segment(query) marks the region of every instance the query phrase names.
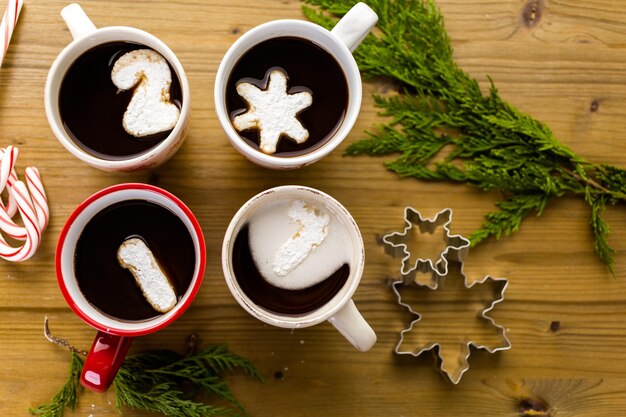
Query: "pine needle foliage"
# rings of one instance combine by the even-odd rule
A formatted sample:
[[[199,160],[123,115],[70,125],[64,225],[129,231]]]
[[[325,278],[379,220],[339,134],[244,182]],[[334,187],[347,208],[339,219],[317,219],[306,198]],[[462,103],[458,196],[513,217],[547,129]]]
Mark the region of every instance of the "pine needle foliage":
[[[368,138],[351,144],[345,154],[375,156],[399,154],[398,158],[384,163],[387,168],[401,176],[426,180],[460,182],[501,193],[502,199],[494,203],[497,209],[486,214],[483,225],[470,235],[473,246],[491,236],[498,238],[518,231],[524,218],[531,214],[540,215],[552,199],[568,195],[578,195],[587,202],[591,210],[590,222],[595,238],[595,252],[612,272],[614,253],[608,242],[609,227],[603,217],[606,206],[626,201],[626,171],[613,166],[588,161],[557,140],[548,126],[519,111],[501,98],[491,78],[489,92],[484,95],[477,81],[461,69],[454,60],[450,39],[445,29],[443,17],[433,0],[367,0],[368,5],[380,16],[376,34],[368,36],[355,52],[355,57],[365,79],[382,77],[399,85],[399,93],[375,97],[375,104],[389,120],[367,133]],[[315,7],[304,6],[303,11],[310,20],[329,28],[355,4],[355,0],[303,0]]]
[[[157,412],[167,416],[201,417],[206,416],[234,416],[245,415],[245,409],[234,397],[222,376],[223,372],[239,369],[255,379],[262,380],[261,376],[250,362],[230,352],[223,346],[212,346],[194,355],[185,357],[170,351],[152,351],[130,357],[125,361],[114,382],[116,394],[116,405],[118,409],[124,406]],[[214,406],[188,399],[199,392],[205,393],[226,400],[236,406],[237,410]]]
[[[84,361],[80,355],[72,351],[71,354],[71,359],[69,377],[67,381],[59,392],[52,398],[51,402],[29,410],[31,414],[41,417],[61,417],[66,407],[74,411],[78,401],[78,392],[81,388],[80,383],[80,377]]]
[[[117,408],[127,407],[160,413],[165,416],[178,417],[208,417],[213,416],[228,417],[245,416],[246,412],[241,403],[235,398],[224,379],[224,372],[238,370],[257,380],[262,381],[262,376],[249,361],[229,351],[224,345],[210,346],[198,353],[185,356],[169,350],[157,350],[144,352],[127,357],[124,361],[113,383],[115,391]],[[61,417],[66,406],[72,410],[76,406],[83,359],[73,351],[70,378],[59,393],[49,403],[30,410],[31,414],[35,414],[41,417]],[[215,406],[196,399],[200,395],[206,395],[224,400],[234,406],[234,408]]]

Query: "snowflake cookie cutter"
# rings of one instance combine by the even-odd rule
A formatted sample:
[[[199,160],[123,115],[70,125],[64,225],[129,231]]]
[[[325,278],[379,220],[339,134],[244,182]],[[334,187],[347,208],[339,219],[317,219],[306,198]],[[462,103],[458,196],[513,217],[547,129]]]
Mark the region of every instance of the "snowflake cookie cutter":
[[[508,285],[508,280],[504,278],[495,278],[487,276],[480,280],[468,285],[463,272],[461,272],[464,278],[464,284],[467,289],[489,282],[493,283],[498,290],[493,292],[497,294],[485,308],[478,311],[477,318],[486,320],[484,325],[492,327],[494,332],[499,332],[500,344],[492,345],[476,341],[469,337],[464,341],[457,344],[458,351],[449,356],[443,352],[444,346],[439,342],[427,341],[417,348],[411,350],[404,347],[407,336],[422,319],[422,314],[416,311],[411,304],[403,302],[399,289],[406,286],[401,279],[392,284],[392,288],[398,300],[398,304],[417,316],[408,327],[401,331],[399,340],[394,350],[397,355],[411,355],[418,358],[422,353],[436,349],[440,372],[448,378],[455,385],[459,383],[462,377],[469,369],[470,346],[479,349],[483,349],[490,353],[511,349],[511,344],[504,327],[497,324],[489,314],[497,304],[504,300],[504,293]],[[438,290],[426,287],[429,292]],[[414,283],[410,285],[418,285]]]
[[[404,211],[405,226],[402,232],[393,232],[382,237],[386,253],[394,257],[402,257],[400,273],[406,285],[415,280],[417,272],[432,273],[430,282],[423,284],[436,290],[440,277],[447,274],[449,261],[462,262],[468,252],[470,244],[469,240],[460,235],[452,235],[449,226],[452,220],[452,210],[448,208],[437,213],[433,219],[422,217],[421,213],[411,207],[406,207]],[[410,264],[411,254],[408,244],[411,239],[411,231],[416,227],[421,234],[426,233],[433,234],[440,226],[444,232],[444,242],[446,246],[435,261],[429,258],[417,257],[411,266]]]
[[[511,344],[504,327],[497,324],[489,314],[497,304],[503,301],[508,282],[507,278],[495,278],[487,276],[468,285],[466,276],[463,270],[463,262],[469,250],[469,240],[459,235],[451,235],[449,227],[453,212],[449,209],[442,210],[432,219],[424,219],[419,212],[410,207],[405,207],[405,227],[403,231],[389,234],[383,237],[387,253],[395,257],[402,257],[401,279],[394,281],[391,285],[399,304],[417,317],[400,334],[400,338],[393,351],[399,355],[411,355],[416,357],[427,351],[437,348],[439,370],[455,385],[459,383],[462,377],[469,369],[470,348],[483,349],[490,353],[511,349]],[[490,344],[479,342],[469,337],[462,337],[463,341],[453,343],[457,349],[452,355],[444,354],[445,347],[442,343],[429,340],[423,342],[415,349],[405,349],[404,344],[416,325],[422,320],[423,315],[414,309],[410,303],[403,301],[400,289],[413,287],[429,291],[438,291],[450,277],[459,279],[464,289],[470,292],[482,284],[492,289],[492,297],[488,299],[469,300],[474,303],[481,303],[485,308],[478,309],[475,317],[484,327],[489,328],[499,342]],[[435,261],[418,257],[412,266],[407,266],[412,255],[408,248],[409,232],[415,224],[420,232],[433,234],[438,227],[443,227],[446,246]],[[421,284],[415,280],[415,273],[419,271],[432,274],[431,283]]]

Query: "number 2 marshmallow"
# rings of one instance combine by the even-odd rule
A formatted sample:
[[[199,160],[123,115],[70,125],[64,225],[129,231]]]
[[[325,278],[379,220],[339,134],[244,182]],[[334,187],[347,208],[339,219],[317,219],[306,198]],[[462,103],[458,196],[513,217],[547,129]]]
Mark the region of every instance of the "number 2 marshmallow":
[[[135,87],[132,98],[123,117],[123,126],[127,133],[136,137],[143,137],[173,129],[177,122],[180,114],[178,107],[170,102],[170,88],[172,80],[170,69],[166,60],[158,53],[149,49],[141,49],[126,53],[115,62],[111,75],[112,82],[121,90],[128,90]]]

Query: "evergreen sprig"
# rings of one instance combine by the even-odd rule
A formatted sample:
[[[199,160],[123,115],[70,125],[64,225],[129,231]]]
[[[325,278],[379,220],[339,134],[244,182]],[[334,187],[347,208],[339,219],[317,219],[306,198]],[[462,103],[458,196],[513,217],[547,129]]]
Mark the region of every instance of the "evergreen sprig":
[[[245,414],[243,406],[236,400],[222,376],[223,372],[238,368],[255,379],[262,380],[261,376],[250,362],[230,352],[223,346],[210,346],[198,354],[185,357],[170,351],[153,351],[130,357],[125,361],[114,382],[116,394],[116,406],[120,408],[124,406],[158,412],[168,416],[200,417],[205,416],[235,416]],[[189,400],[187,395],[203,392],[226,400],[236,406],[238,411],[196,402]]]
[[[591,211],[590,222],[595,238],[595,252],[612,272],[614,251],[608,243],[609,227],[603,217],[606,205],[626,201],[626,171],[613,166],[589,162],[557,140],[548,126],[519,111],[503,100],[492,81],[487,95],[482,92],[478,82],[460,68],[454,60],[450,39],[445,29],[443,16],[433,0],[367,0],[368,5],[380,16],[376,34],[369,35],[354,54],[364,78],[384,77],[399,84],[398,94],[375,96],[375,103],[390,120],[367,133],[369,138],[349,145],[346,155],[378,155],[401,154],[384,165],[401,176],[429,180],[460,182],[476,186],[484,190],[496,190],[502,192],[502,200],[494,202],[498,209],[485,215],[485,223],[469,237],[474,245],[491,236],[500,238],[518,230],[524,218],[533,213],[540,215],[551,200],[567,195],[579,195],[588,203]],[[310,20],[329,28],[355,4],[356,0],[304,0],[317,8],[304,6],[303,11]]]
[[[122,406],[156,412],[168,416],[176,417],[245,416],[246,412],[241,403],[235,399],[224,378],[224,372],[239,369],[252,378],[262,381],[262,376],[249,361],[231,352],[224,346],[210,346],[198,353],[186,356],[169,350],[157,350],[145,352],[126,357],[113,383],[116,397],[116,407],[121,410]],[[42,417],[62,417],[65,407],[74,409],[77,403],[80,376],[84,360],[76,353],[72,351],[72,362],[70,368],[70,377],[61,390],[49,403],[30,410],[31,413]],[[235,406],[235,409],[215,406],[194,399],[200,394],[205,394],[223,399]]]
[[[77,352],[71,351],[71,359],[69,377],[67,381],[59,392],[54,396],[50,402],[29,410],[30,413],[41,417],[61,417],[66,407],[72,410],[76,407],[78,399],[78,391],[80,387],[80,377],[84,361],[82,357]]]

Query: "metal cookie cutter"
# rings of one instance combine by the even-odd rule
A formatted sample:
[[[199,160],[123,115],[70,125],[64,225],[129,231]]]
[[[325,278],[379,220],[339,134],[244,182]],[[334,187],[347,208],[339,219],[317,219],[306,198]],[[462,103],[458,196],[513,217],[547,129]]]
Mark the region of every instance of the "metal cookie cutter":
[[[448,273],[448,264],[449,260],[461,262],[467,254],[470,244],[469,240],[460,235],[451,235],[449,225],[452,220],[452,209],[445,209],[437,213],[434,219],[423,218],[420,212],[410,207],[406,207],[404,211],[405,226],[402,232],[394,232],[383,237],[386,253],[394,257],[402,257],[402,263],[400,271],[404,282],[408,284],[414,281],[418,271],[426,274],[432,273],[431,282],[423,284],[433,289],[437,288],[439,277],[444,276]],[[443,227],[445,248],[436,260],[417,257],[413,264],[410,264],[411,254],[407,245],[411,239],[411,232],[415,225],[421,233],[428,233],[432,235],[439,227]]]
[[[494,278],[487,276],[481,280],[468,285],[463,269],[463,260],[468,253],[469,241],[460,235],[451,235],[448,226],[451,222],[452,212],[448,209],[439,212],[433,220],[422,218],[420,213],[408,206],[405,210],[406,227],[402,233],[392,233],[383,237],[387,252],[396,257],[402,256],[401,279],[393,282],[392,288],[398,299],[398,304],[417,316],[401,333],[395,349],[396,354],[417,356],[436,347],[441,371],[453,384],[457,384],[463,375],[469,368],[470,345],[480,349],[485,349],[490,353],[510,349],[511,345],[504,328],[496,323],[488,314],[497,304],[503,301],[508,282],[507,278]],[[421,232],[434,233],[438,226],[443,226],[445,241],[447,245],[436,260],[417,258],[413,265],[408,265],[411,254],[408,248],[409,232],[415,224]],[[420,331],[413,328],[423,319],[424,312],[420,313],[414,309],[415,305],[408,302],[400,292],[409,288],[425,291],[428,297],[444,297],[438,303],[428,302],[422,306],[429,318],[433,315],[442,315],[443,324],[439,323],[435,326],[422,323]],[[450,284],[455,292],[463,291],[463,301],[472,306],[479,304],[483,307],[462,317],[457,310],[460,304],[458,298],[451,300],[445,290]],[[415,274],[419,267],[421,272],[432,272],[432,278],[430,284],[420,284],[414,280]],[[466,330],[472,326],[480,327],[477,334],[471,335],[459,334],[461,328]],[[450,308],[442,311],[439,305],[451,301]],[[436,329],[438,336],[432,337],[427,334],[429,330]],[[486,287],[488,296],[482,296]],[[463,319],[470,322],[463,323]]]

